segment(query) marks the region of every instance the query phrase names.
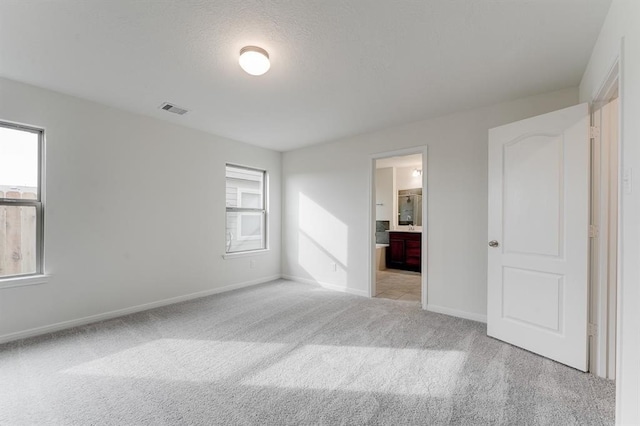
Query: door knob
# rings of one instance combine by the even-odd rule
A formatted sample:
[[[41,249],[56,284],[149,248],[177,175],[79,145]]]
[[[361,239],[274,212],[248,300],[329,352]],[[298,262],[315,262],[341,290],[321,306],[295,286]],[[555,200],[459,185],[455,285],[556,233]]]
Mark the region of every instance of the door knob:
[[[488,243],[489,245],[489,247],[496,248],[499,246],[499,242],[495,240],[493,240]]]

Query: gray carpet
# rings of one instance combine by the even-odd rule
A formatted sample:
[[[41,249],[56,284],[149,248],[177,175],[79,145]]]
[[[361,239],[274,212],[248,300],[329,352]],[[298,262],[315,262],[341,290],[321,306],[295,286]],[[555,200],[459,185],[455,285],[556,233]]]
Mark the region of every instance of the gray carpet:
[[[479,425],[484,424],[527,425],[541,424],[580,425],[613,424],[614,384],[572,369],[487,337],[484,324],[421,311],[417,303],[382,299],[370,299],[333,292],[313,286],[281,280],[271,283],[161,308],[108,321],[0,346],[0,425],[171,425],[180,424],[278,425],[297,424]]]

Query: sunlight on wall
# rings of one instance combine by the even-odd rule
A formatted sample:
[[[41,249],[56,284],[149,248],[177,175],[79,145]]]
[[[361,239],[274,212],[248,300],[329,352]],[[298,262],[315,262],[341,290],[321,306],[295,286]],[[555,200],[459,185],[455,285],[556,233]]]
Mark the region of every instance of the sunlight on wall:
[[[77,375],[136,378],[175,381],[210,382],[223,379],[229,374],[236,374],[281,350],[286,344],[225,341],[209,341],[174,339],[161,339],[137,346],[64,370],[63,373]]]
[[[325,209],[305,195],[301,193],[299,197],[299,229],[303,232],[323,249],[331,256],[344,266],[347,266],[348,248],[348,228],[346,224],[338,219]]]
[[[347,282],[347,272],[345,267],[312,239],[300,230],[298,241],[298,263],[313,280],[321,284],[327,283],[335,285],[346,286]]]
[[[348,262],[348,226],[303,193],[299,193],[299,214],[298,263],[314,279],[319,282],[328,281],[334,284],[346,284],[347,275],[346,270]]]
[[[457,380],[466,358],[466,354],[459,351],[433,351],[417,349],[313,345],[307,345],[294,351],[285,358],[251,378],[243,381],[244,385],[307,389],[336,389],[343,391],[375,392],[408,395],[427,395],[431,397],[449,397],[455,389]]]

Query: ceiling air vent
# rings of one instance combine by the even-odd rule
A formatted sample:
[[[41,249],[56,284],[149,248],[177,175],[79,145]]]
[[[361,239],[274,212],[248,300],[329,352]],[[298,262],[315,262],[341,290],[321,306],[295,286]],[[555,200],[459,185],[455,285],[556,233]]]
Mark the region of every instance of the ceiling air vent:
[[[159,108],[166,111],[180,115],[183,115],[189,111],[187,110],[172,104],[165,102]]]

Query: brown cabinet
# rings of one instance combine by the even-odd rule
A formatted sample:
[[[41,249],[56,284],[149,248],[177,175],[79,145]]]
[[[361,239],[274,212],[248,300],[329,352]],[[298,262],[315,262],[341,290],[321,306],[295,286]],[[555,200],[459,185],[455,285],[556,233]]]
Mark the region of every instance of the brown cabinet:
[[[401,232],[393,231],[389,233],[389,246],[386,253],[386,263],[388,268],[408,270],[421,272],[421,233],[417,232]]]

